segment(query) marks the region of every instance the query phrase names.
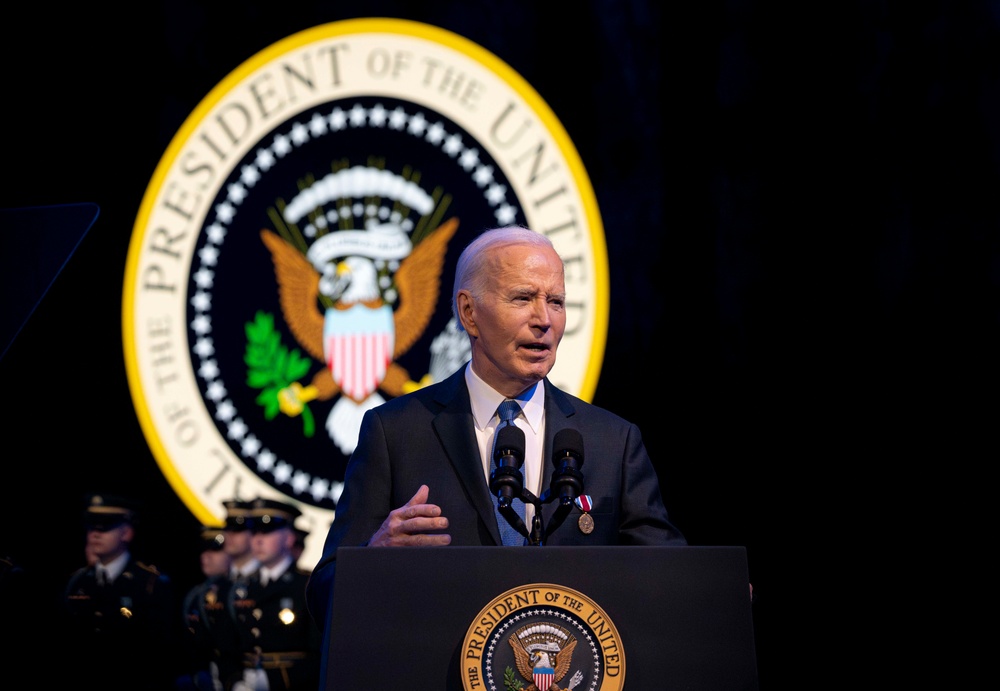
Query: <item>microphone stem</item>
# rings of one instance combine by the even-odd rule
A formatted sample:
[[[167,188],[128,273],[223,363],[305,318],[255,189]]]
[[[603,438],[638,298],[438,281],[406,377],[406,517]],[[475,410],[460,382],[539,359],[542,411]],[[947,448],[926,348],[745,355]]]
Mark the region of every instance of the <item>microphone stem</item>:
[[[540,507],[536,505],[536,512],[532,519],[532,525],[531,534],[529,540],[532,546],[542,546],[542,522],[538,512],[540,511]]]

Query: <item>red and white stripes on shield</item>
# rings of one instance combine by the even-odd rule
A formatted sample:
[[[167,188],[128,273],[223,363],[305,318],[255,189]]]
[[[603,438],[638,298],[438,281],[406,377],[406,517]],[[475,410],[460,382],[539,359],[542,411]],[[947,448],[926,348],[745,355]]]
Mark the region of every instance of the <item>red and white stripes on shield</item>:
[[[363,401],[376,390],[384,378],[392,356],[393,339],[392,334],[382,333],[357,333],[353,334],[335,334],[326,338],[326,348],[328,364],[334,380],[341,388],[344,394],[357,401]]]

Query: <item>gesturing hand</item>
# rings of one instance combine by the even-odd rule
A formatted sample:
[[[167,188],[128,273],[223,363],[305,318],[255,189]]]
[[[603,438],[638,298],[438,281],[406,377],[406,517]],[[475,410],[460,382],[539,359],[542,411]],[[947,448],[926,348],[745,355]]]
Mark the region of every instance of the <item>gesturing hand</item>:
[[[403,506],[391,511],[381,526],[368,542],[369,546],[442,546],[450,544],[452,537],[448,534],[428,534],[428,531],[444,530],[449,527],[448,519],[442,516],[440,506],[427,503],[429,489],[427,485],[421,485],[415,495]]]

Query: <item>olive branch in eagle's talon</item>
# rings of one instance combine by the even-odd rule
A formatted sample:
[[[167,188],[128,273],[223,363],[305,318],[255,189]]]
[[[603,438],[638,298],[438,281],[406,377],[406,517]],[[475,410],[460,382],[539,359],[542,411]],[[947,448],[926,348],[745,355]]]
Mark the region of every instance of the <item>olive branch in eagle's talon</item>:
[[[263,407],[265,418],[272,421],[280,412],[292,417],[302,415],[303,432],[308,439],[315,435],[315,420],[307,404],[318,396],[317,388],[311,385],[303,386],[297,382],[307,374],[312,364],[312,359],[303,357],[297,349],[290,350],[282,345],[280,334],[274,330],[274,316],[258,310],[254,320],[245,325],[247,340],[244,361],[247,366],[247,385],[261,390],[255,401]]]
[[[523,688],[523,684],[520,679],[517,678],[514,670],[508,666],[505,671],[504,676],[504,686],[507,691],[519,691]]]

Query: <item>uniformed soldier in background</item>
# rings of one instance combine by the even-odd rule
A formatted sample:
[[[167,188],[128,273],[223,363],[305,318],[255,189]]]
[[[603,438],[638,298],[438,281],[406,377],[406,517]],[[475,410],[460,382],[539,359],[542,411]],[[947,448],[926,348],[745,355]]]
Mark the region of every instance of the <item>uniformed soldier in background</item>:
[[[148,689],[152,691],[173,689],[180,667],[180,623],[177,615],[180,605],[170,578],[151,565],[137,560],[130,550],[139,524],[135,503],[124,498],[104,495],[92,495],[87,500],[85,512],[86,547],[94,556],[95,562],[76,571],[70,578],[63,597],[65,624],[59,631],[67,637],[59,648],[60,662],[53,675],[65,672],[67,680],[90,683],[106,691],[117,689]]]
[[[296,506],[271,499],[255,499],[251,506],[252,550],[261,566],[246,585],[234,585],[231,594],[231,602],[243,644],[245,668],[243,680],[233,687],[237,691],[266,689],[270,691],[317,690],[319,682],[321,632],[309,616],[305,601],[305,586],[309,574],[295,564],[294,546],[296,539],[295,519],[302,514]]]
[[[190,589],[183,600],[183,616],[187,657],[187,671],[178,681],[178,690],[216,691],[224,688],[223,680],[234,676],[236,672],[242,673],[242,658],[234,622],[228,611],[229,576],[232,559],[223,546],[225,537],[222,528],[214,526],[201,526],[199,554],[200,568],[205,580]]]
[[[251,501],[232,499],[223,502],[226,512],[225,523],[223,531],[224,539],[223,545],[225,552],[231,557],[230,578],[233,582],[244,582],[259,568],[259,562],[254,558],[251,546]]]

